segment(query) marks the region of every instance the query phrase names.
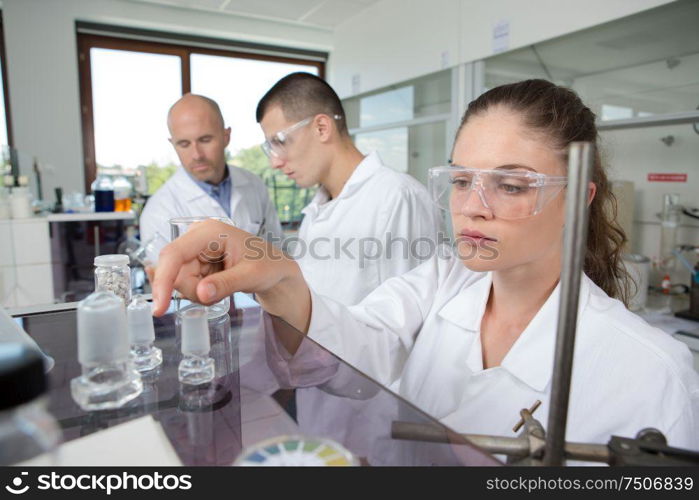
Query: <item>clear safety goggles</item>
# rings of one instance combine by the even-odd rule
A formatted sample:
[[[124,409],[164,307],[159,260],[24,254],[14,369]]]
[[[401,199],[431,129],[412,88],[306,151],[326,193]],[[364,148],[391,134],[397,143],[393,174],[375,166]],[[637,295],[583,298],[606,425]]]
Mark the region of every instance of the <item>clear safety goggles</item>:
[[[269,139],[264,142],[261,146],[266,156],[270,158],[285,159],[287,153],[286,146],[289,136],[295,131],[309,124],[314,117],[309,117],[296,123],[287,128],[276,133]],[[342,117],[341,115],[334,115],[331,117],[339,121]]]
[[[519,219],[529,217],[540,213],[544,206],[560,192],[567,185],[567,176],[549,176],[539,173],[522,170],[506,170],[502,169],[488,170],[458,166],[429,168],[428,187],[433,200],[439,207],[452,213],[461,213],[473,192],[477,192],[482,205],[491,211],[494,217],[505,219]]]

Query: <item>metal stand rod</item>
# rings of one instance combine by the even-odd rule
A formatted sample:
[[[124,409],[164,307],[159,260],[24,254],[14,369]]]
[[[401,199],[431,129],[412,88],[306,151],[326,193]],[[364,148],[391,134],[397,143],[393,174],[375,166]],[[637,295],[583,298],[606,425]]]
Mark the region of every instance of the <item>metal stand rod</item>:
[[[524,436],[512,438],[508,437],[472,434],[459,435],[472,444],[490,453],[501,454],[516,458],[525,458],[531,453],[529,440]],[[396,421],[392,423],[391,437],[395,439],[426,442],[460,444],[451,439],[444,429],[429,424]],[[564,449],[566,458],[579,460],[609,463],[610,455],[607,445],[597,444],[574,443],[566,443]]]
[[[593,147],[591,143],[583,142],[575,142],[570,144],[568,168],[568,181],[566,193],[566,213],[560,283],[560,299],[550,404],[544,461],[544,465],[555,466],[562,465],[564,457],[565,436],[576,329],[580,285],[586,251],[588,224],[588,186],[591,178],[593,162]]]
[[[453,438],[450,440],[449,436],[444,429],[432,425],[417,423],[393,421],[391,438],[405,440],[442,443],[465,444],[465,443],[453,442]],[[461,436],[469,442],[491,453],[525,457],[529,454],[529,444],[526,439],[495,436],[468,434],[462,434]]]

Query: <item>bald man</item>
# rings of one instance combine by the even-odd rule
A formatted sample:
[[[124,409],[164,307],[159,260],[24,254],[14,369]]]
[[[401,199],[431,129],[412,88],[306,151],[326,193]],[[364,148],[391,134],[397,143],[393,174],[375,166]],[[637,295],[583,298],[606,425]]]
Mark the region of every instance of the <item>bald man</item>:
[[[182,166],[148,201],[141,216],[140,223],[141,238],[143,242],[149,241],[159,232],[165,240],[170,241],[169,219],[184,216],[209,216],[230,217],[237,227],[254,234],[263,235],[280,246],[282,231],[276,210],[269,198],[267,188],[258,176],[241,168],[227,165],[225,161],[225,149],[229,142],[231,129],[226,127],[219,107],[215,101],[203,96],[186,94],[170,107],[167,119],[171,143],[175,149]]]

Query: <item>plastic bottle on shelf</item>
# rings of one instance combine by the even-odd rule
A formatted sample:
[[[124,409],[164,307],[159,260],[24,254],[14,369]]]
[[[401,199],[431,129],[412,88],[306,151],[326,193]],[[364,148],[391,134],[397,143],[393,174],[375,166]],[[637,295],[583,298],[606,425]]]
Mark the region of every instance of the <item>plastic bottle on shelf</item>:
[[[95,208],[95,212],[113,212],[115,208],[114,187],[110,177],[103,175],[99,175],[95,181],[91,185],[92,192],[94,196]]]
[[[126,212],[131,210],[131,196],[133,187],[129,181],[123,176],[117,176],[113,183],[114,197],[114,210],[118,212]]]
[[[28,178],[25,176],[20,176],[18,179],[19,186],[12,188],[12,191],[10,199],[11,210],[13,218],[18,219],[28,218],[32,217],[33,213],[31,202],[31,195],[28,186]]]

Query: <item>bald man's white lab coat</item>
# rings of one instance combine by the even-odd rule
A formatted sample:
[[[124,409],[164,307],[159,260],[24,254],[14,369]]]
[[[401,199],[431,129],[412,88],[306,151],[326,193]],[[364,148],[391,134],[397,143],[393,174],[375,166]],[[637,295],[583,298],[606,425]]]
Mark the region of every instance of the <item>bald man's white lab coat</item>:
[[[141,241],[146,242],[153,238],[158,231],[166,240],[170,241],[170,232],[169,219],[176,217],[193,216],[207,216],[228,217],[223,207],[192,180],[181,166],[172,177],[148,200],[140,219]],[[232,184],[230,205],[231,211],[231,218],[237,227],[253,234],[261,234],[268,238],[276,237],[276,245],[280,246],[283,235],[275,206],[270,200],[266,186],[258,176],[241,168],[229,166]]]

